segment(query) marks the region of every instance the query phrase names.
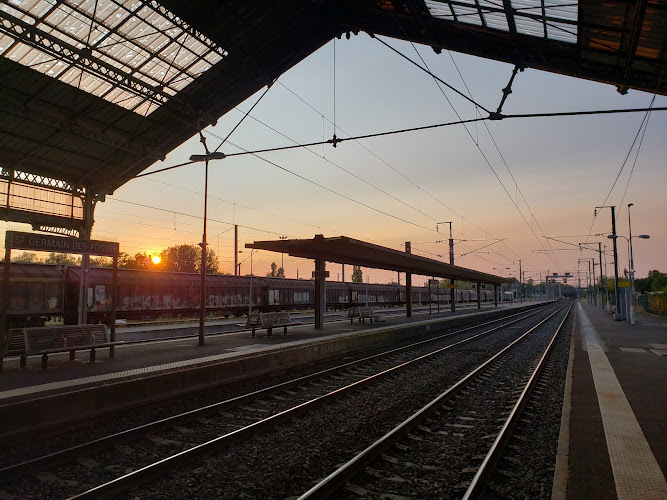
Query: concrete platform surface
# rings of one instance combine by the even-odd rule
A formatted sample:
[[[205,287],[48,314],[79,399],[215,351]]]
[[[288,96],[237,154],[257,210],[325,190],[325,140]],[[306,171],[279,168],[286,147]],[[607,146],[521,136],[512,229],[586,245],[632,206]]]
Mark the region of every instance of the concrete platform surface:
[[[115,346],[115,357],[110,360],[108,347],[96,351],[96,363],[88,363],[88,351],[78,351],[76,361],[69,361],[68,353],[50,354],[46,371],[40,368],[41,356],[31,356],[25,369],[19,368],[19,357],[4,358],[4,371],[0,376],[0,404],[18,396],[35,397],[60,391],[74,390],[81,387],[112,382],[225,361],[312,342],[322,342],[335,336],[401,325],[406,325],[429,320],[444,319],[454,315],[463,317],[485,312],[511,309],[522,305],[506,303],[496,308],[491,304],[482,306],[481,310],[468,308],[457,310],[454,314],[441,307],[441,315],[429,315],[428,310],[418,311],[410,319],[403,316],[385,316],[383,322],[371,324],[367,318],[362,325],[355,319],[353,324],[347,319],[325,323],[324,329],[317,331],[312,324],[288,327],[288,335],[284,336],[281,328],[274,329],[272,337],[267,337],[265,329],[258,329],[255,337],[251,337],[250,330],[205,335],[205,345],[199,346],[197,337],[172,339]],[[378,309],[377,313],[382,314],[383,309]]]
[[[572,368],[571,404],[568,434],[567,471],[559,477],[567,477],[567,486],[555,484],[553,499],[610,499],[661,500],[667,499],[667,485],[665,478],[667,467],[667,320],[639,311],[635,325],[613,320],[611,316],[599,307],[582,300],[576,306]]]

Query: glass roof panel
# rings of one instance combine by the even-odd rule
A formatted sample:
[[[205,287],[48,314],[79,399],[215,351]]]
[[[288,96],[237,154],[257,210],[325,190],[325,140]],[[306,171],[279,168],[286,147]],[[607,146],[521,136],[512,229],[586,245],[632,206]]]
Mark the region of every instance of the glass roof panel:
[[[4,35],[0,35],[0,54],[2,54],[10,48],[13,44],[15,40],[11,37]]]
[[[19,35],[0,37],[0,54],[22,64],[81,89],[142,114],[151,112],[227,55],[226,51],[204,36],[196,32],[176,16],[170,19],[161,13],[159,4],[145,0],[10,0],[10,4],[3,4],[0,9],[7,14],[5,22],[12,23],[12,17],[25,22],[46,34],[43,40],[35,41]],[[64,71],[75,59],[84,60],[83,69]],[[63,47],[72,50],[71,59],[61,52]],[[138,106],[148,98],[152,105]],[[62,59],[60,64],[46,62],[54,59]],[[101,74],[96,74],[98,65],[103,67]],[[110,88],[116,88],[121,92],[107,92]]]
[[[577,39],[578,7],[578,0],[510,0],[513,9],[510,14],[514,19],[518,32],[527,35],[572,43],[576,43]],[[472,0],[426,0],[425,3],[431,15],[436,18],[478,25],[486,24],[490,28],[509,31],[509,24],[507,20],[507,13],[504,7],[503,0]],[[452,9],[456,15],[452,15]]]

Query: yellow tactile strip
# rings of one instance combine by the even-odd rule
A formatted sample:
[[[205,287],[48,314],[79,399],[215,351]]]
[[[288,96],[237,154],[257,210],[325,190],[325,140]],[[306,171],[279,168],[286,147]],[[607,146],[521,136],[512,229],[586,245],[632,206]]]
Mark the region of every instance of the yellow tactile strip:
[[[597,333],[580,304],[578,304],[578,314],[581,331],[584,335],[600,409],[617,493],[619,499],[646,500],[667,499],[667,484],[660,468],[650,448],[609,361],[599,342]]]

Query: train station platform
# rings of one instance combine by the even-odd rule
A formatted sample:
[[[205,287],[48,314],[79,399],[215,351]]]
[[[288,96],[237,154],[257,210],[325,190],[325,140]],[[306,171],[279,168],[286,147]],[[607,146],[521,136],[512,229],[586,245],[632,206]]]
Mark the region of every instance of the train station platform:
[[[68,353],[49,355],[48,369],[40,369],[40,356],[29,357],[27,367],[20,369],[18,357],[5,359],[3,372],[0,376],[0,420],[15,422],[13,426],[6,425],[0,436],[47,425],[51,422],[67,419],[72,407],[76,407],[83,420],[86,415],[97,415],[142,403],[149,404],[182,394],[259,377],[307,363],[314,363],[343,352],[364,348],[437,329],[455,327],[478,315],[490,320],[513,310],[538,306],[540,301],[498,305],[486,304],[479,310],[475,307],[459,308],[454,314],[442,307],[440,314],[429,315],[428,309],[413,312],[413,318],[407,318],[404,313],[390,316],[382,309],[375,310],[383,321],[371,323],[367,318],[362,325],[355,318],[353,324],[346,318],[325,323],[323,330],[315,330],[313,323],[288,327],[288,335],[283,335],[282,328],[274,328],[272,337],[267,337],[265,329],[258,329],[254,338],[249,330],[218,334],[206,334],[204,346],[199,346],[197,337],[182,338],[116,345],[114,359],[108,357],[108,348],[100,348],[95,363],[89,363],[87,351],[79,352],[75,361],[69,361]]]
[[[667,499],[667,485],[665,481],[667,464],[667,320],[638,310],[635,325],[613,320],[611,315],[599,307],[582,300],[575,307],[576,313],[573,344],[571,348],[569,377],[571,384],[566,392],[563,420],[552,500],[589,498],[647,500]]]

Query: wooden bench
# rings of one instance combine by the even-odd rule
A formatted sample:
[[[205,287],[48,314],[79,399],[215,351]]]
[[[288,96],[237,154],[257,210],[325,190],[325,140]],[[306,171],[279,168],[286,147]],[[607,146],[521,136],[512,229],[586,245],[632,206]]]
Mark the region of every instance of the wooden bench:
[[[112,347],[117,343],[110,342],[109,331],[106,325],[96,325],[88,324],[71,326],[53,327],[23,328],[23,334],[25,349],[21,355],[20,364],[22,368],[26,366],[26,355],[42,354],[41,368],[46,370],[48,361],[48,354],[64,352],[70,352],[69,359],[74,361],[76,350],[90,350],[90,363],[95,362],[95,353],[97,348]]]
[[[5,343],[5,351],[4,355],[22,355],[25,351],[25,346],[24,339],[23,328],[12,328],[7,331]]]
[[[272,336],[272,329],[282,327],[284,335],[287,335],[287,327],[291,326],[300,325],[301,323],[292,321],[288,312],[271,312],[267,313],[261,313],[249,316],[245,327],[252,329],[252,335],[254,338],[257,328],[267,328],[267,337]]]
[[[348,316],[352,325],[355,317],[358,318],[359,323],[365,323],[365,319],[369,317],[371,324],[373,321],[373,319],[377,317],[374,313],[372,307],[365,307],[359,306],[348,309]]]

